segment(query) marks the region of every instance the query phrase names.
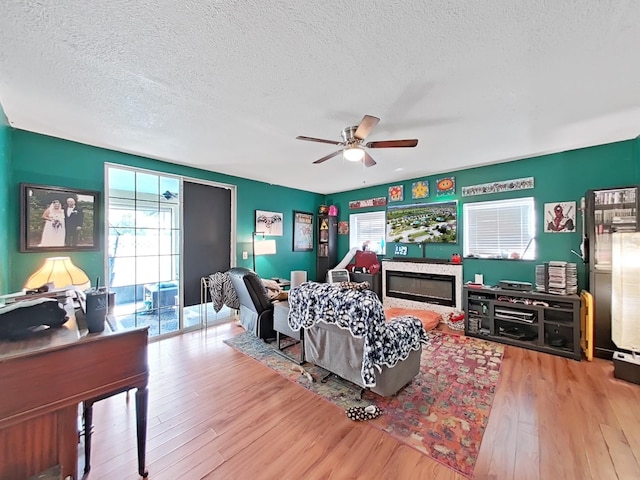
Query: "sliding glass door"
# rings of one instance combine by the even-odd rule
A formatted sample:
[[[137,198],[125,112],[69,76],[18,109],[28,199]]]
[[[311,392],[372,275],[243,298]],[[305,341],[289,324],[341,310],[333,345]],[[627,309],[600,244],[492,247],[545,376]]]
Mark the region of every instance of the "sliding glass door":
[[[118,166],[107,165],[107,205],[108,245],[107,283],[111,291],[115,293],[115,317],[118,328],[128,328],[149,325],[150,336],[161,335],[178,331],[182,328],[181,289],[180,273],[181,269],[180,241],[181,225],[181,177]]]

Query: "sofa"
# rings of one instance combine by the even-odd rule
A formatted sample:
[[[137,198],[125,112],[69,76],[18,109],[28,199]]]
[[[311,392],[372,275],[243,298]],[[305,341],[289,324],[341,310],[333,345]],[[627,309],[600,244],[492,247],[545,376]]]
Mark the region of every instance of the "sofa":
[[[304,328],[304,345],[305,359],[363,388],[367,388],[382,396],[390,396],[395,394],[419,373],[422,345],[428,343],[428,337],[420,320],[414,317],[406,316],[387,322],[381,302],[374,292],[350,282],[328,284],[313,282],[307,282],[289,291],[289,326],[295,331]]]
[[[242,267],[235,267],[228,270],[229,278],[237,295],[239,304],[240,322],[247,331],[251,332],[261,339],[270,339],[275,338],[275,332],[273,328],[273,304],[261,279],[256,273],[249,269]]]

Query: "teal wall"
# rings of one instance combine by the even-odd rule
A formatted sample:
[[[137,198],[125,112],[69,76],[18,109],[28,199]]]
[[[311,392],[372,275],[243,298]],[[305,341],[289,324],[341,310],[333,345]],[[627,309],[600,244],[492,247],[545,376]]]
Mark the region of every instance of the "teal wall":
[[[311,279],[315,277],[315,252],[292,252],[292,210],[316,212],[318,205],[324,203],[339,206],[339,220],[349,221],[349,213],[372,211],[377,209],[348,210],[349,201],[387,196],[389,185],[404,185],[405,200],[394,205],[411,203],[411,183],[416,180],[428,180],[432,192],[426,202],[458,200],[460,213],[464,203],[534,195],[538,226],[536,261],[465,259],[463,264],[465,281],[472,280],[475,273],[485,274],[485,283],[492,284],[502,279],[534,281],[535,264],[551,260],[575,261],[579,264],[580,286],[585,288],[585,268],[571,250],[580,251],[580,219],[575,233],[543,234],[544,204],[562,201],[575,201],[578,206],[587,189],[640,184],[640,139],[632,140],[516,161],[398,182],[324,196],[103,149],[9,128],[3,114],[0,119],[0,181],[9,187],[0,191],[0,219],[7,228],[0,231],[0,293],[18,290],[48,254],[19,252],[19,182],[98,190],[104,194],[104,163],[108,162],[235,185],[237,189],[237,265],[251,268],[251,254],[248,260],[241,260],[242,250],[251,252],[251,241],[256,209],[283,212],[285,217],[283,237],[276,237],[278,255],[257,257],[257,270],[264,277],[278,276],[288,277],[291,270],[307,270]],[[535,189],[499,194],[461,197],[461,186],[535,176]],[[72,259],[93,278],[103,275],[105,249],[98,252],[71,252]],[[449,259],[453,253],[462,253],[463,224],[460,214],[458,245],[427,244],[424,257]],[[456,176],[456,194],[444,197],[435,197],[435,181],[445,176]],[[348,236],[339,236],[339,258],[348,252]],[[423,257],[420,247],[410,245],[408,257]],[[388,244],[386,257],[392,257],[394,244]]]
[[[11,143],[11,129],[5,115],[1,103],[0,106],[0,185],[10,185],[10,165]],[[9,277],[9,273],[11,269],[9,249],[9,233],[7,228],[0,228],[0,293],[8,291]],[[9,225],[9,192],[7,188],[0,188],[0,225]]]
[[[291,270],[306,270],[311,277],[315,277],[315,252],[292,252],[292,223],[293,210],[315,212],[324,199],[321,195],[263,183],[89,146],[56,138],[19,130],[12,130],[10,139],[12,151],[10,165],[11,178],[5,178],[7,202],[0,202],[0,208],[7,204],[8,212],[2,225],[7,225],[5,243],[8,254],[12,260],[6,285],[4,293],[21,289],[26,279],[52,253],[19,253],[19,186],[21,182],[101,191],[104,205],[104,162],[119,164],[206,180],[237,185],[237,265],[252,268],[251,239],[255,226],[255,209],[282,212],[284,215],[284,236],[273,237],[277,243],[277,255],[257,257],[257,271],[265,278],[277,276],[288,278]],[[86,271],[90,278],[103,277],[105,254],[104,249],[96,252],[70,252],[73,262]],[[242,250],[249,252],[249,260],[242,260]],[[0,160],[0,176],[4,173]]]
[[[464,259],[463,268],[465,282],[473,279],[475,273],[482,273],[486,284],[493,284],[502,279],[535,282],[535,265],[550,260],[578,262],[581,288],[586,288],[586,276],[585,267],[579,258],[572,254],[571,250],[580,251],[581,237],[581,219],[577,219],[578,227],[575,233],[543,233],[544,204],[562,201],[575,201],[579,209],[581,199],[589,189],[640,184],[640,139],[626,141],[532,158],[420,178],[330,195],[326,198],[327,204],[339,206],[339,221],[349,221],[349,214],[377,210],[376,208],[349,210],[349,201],[388,196],[388,186],[403,185],[405,201],[391,204],[394,205],[451,200],[459,200],[458,244],[426,244],[424,257],[447,259],[454,253],[462,253],[462,239],[464,234],[462,222],[462,205],[467,202],[487,201],[527,196],[535,196],[537,224],[537,257],[535,261]],[[536,179],[534,189],[497,194],[462,197],[460,187],[532,176]],[[456,191],[454,195],[435,197],[436,180],[447,176],[455,176]],[[411,185],[414,180],[429,180],[430,197],[422,200],[411,200]],[[339,236],[339,256],[345,255],[348,250],[349,237]],[[418,245],[409,245],[408,257],[420,257],[424,255]],[[389,243],[386,250],[386,257],[393,257],[395,243]],[[434,162],[438,159],[426,160]]]

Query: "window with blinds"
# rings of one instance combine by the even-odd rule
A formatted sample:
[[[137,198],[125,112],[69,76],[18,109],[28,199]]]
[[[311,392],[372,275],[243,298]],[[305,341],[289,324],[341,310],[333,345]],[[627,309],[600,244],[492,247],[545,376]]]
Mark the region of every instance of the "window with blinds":
[[[466,203],[463,206],[464,236],[464,256],[472,256],[488,258],[535,259],[536,250],[535,239],[535,220],[534,201],[533,197],[484,202]]]
[[[385,251],[385,238],[386,218],[385,211],[377,211],[373,212],[350,214],[349,221],[350,243],[350,248],[357,247],[363,250],[363,245],[367,244],[368,250],[372,251],[379,255],[384,255]]]

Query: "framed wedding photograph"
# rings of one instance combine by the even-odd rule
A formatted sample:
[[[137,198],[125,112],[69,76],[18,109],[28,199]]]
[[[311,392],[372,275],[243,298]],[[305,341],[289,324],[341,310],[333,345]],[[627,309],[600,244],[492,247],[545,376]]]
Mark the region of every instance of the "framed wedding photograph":
[[[79,189],[20,183],[20,252],[53,251],[70,251],[99,250],[100,246],[99,225],[99,200],[100,192]]]
[[[313,242],[314,238],[314,217],[313,213],[294,211],[293,234],[293,252],[307,252],[312,251],[314,247]]]

